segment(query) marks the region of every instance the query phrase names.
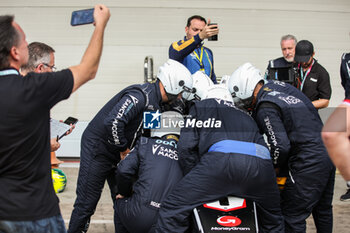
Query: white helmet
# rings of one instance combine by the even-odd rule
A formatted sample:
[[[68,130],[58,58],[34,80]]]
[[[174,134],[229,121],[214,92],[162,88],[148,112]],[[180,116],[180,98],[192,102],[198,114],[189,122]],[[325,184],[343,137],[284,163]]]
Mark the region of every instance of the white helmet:
[[[159,67],[157,77],[162,83],[167,94],[176,95],[177,95],[183,91],[183,90],[188,89],[187,91],[191,90],[192,86],[192,80],[190,71],[183,65],[175,60],[169,59],[169,60]]]
[[[151,137],[161,137],[165,135],[171,134],[176,135],[180,135],[180,130],[181,130],[179,122],[183,122],[180,124],[183,124],[184,120],[183,116],[179,113],[175,111],[167,111],[162,113],[161,114],[161,127],[158,129],[151,129]]]
[[[223,75],[220,80],[220,85],[222,85],[226,87],[227,87],[228,83],[228,81],[230,77],[229,75]]]
[[[202,100],[207,99],[214,98],[223,100],[231,102],[233,102],[232,96],[231,95],[227,88],[219,84],[218,84],[211,86],[207,89],[202,98]]]
[[[184,99],[191,100],[200,98],[200,100],[203,96],[205,92],[210,86],[214,85],[213,81],[204,73],[201,71],[196,71],[192,76],[192,91],[193,93],[187,95],[187,93],[184,95],[183,96]]]
[[[228,88],[231,94],[243,100],[252,97],[254,90],[256,86],[259,82],[264,80],[261,74],[259,69],[255,68],[252,64],[248,63],[245,63],[236,70],[235,70],[231,76],[228,81]]]

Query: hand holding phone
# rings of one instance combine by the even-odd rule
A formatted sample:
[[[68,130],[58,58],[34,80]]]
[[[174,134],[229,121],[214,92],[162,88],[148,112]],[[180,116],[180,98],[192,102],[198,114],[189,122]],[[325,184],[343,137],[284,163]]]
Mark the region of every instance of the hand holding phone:
[[[50,137],[51,139],[55,139],[57,142],[57,136],[59,140],[61,138],[64,136],[68,134],[66,133],[72,129],[72,126],[65,123],[61,121],[56,120],[51,118],[50,121]]]
[[[104,5],[102,4],[98,4],[93,8],[81,10],[74,11],[72,12],[71,25],[74,26],[82,25],[87,24],[93,23],[95,27],[96,26],[100,26],[105,27],[110,17],[110,12],[108,8]]]
[[[77,123],[78,121],[78,119],[73,117],[69,117],[63,122],[66,124],[71,125],[72,124],[73,125]]]
[[[70,134],[73,130],[75,127],[75,125],[78,121],[78,119],[73,117],[68,117],[63,123],[67,124],[68,125],[72,127],[68,130],[66,132],[65,136]]]
[[[79,10],[75,11],[72,12],[71,23],[72,26],[84,25],[85,24],[90,24],[94,22],[94,8],[90,8],[90,9]]]
[[[94,18],[95,20],[94,25],[97,26],[102,25],[100,26],[105,27],[107,23],[109,20],[110,16],[110,12],[108,8],[104,5],[103,4],[99,4],[95,6],[94,14]]]
[[[217,41],[218,39],[218,35],[214,35],[210,37],[209,36],[208,41]],[[208,26],[215,25],[217,25],[217,23],[209,23]],[[214,27],[211,29],[215,29],[218,27]]]

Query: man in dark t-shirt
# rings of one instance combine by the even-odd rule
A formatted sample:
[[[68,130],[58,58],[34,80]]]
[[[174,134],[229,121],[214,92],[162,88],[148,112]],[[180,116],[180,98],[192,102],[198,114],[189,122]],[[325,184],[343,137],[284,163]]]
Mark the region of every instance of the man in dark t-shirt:
[[[22,77],[19,73],[19,68],[28,61],[28,49],[25,34],[19,25],[14,20],[13,16],[0,16],[0,132],[0,232],[34,232],[38,233],[57,232],[66,232],[65,225],[60,213],[57,197],[53,188],[50,169],[50,139],[49,118],[50,109],[58,102],[67,98],[84,83],[94,78],[97,71],[102,49],[104,31],[110,15],[109,9],[102,5],[97,5],[94,11],[95,29],[89,45],[79,65],[65,69],[59,72],[38,74],[32,73]]]
[[[21,67],[20,71],[22,76],[26,76],[30,72],[41,73],[52,72],[56,71],[55,62],[55,54],[54,56],[55,51],[52,47],[44,43],[38,42],[33,42],[28,45],[29,57],[27,64]],[[60,164],[64,162],[60,160],[56,157],[55,151],[59,149],[61,145],[56,136],[50,140],[51,148],[51,163],[52,167],[58,167],[59,163]],[[68,135],[76,127],[73,125],[71,125],[71,129],[65,134]]]
[[[316,109],[326,108],[328,106],[331,96],[331,92],[330,77],[326,69],[321,65],[318,62],[314,57],[315,54],[313,45],[310,41],[302,40],[297,43],[295,51],[295,56],[294,58],[295,62],[299,63],[299,69],[300,73],[301,85],[300,90],[309,98]]]

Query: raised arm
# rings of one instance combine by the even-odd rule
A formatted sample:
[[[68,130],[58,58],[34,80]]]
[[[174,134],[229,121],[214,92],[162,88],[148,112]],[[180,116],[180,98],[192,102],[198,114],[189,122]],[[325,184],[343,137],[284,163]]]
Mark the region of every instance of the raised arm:
[[[85,52],[79,65],[68,68],[72,71],[74,79],[74,84],[72,92],[76,91],[79,87],[91,79],[95,78],[98,68],[103,46],[103,40],[105,28],[109,19],[110,15],[109,9],[103,5],[96,5],[94,9],[94,21],[95,29],[93,33],[89,44]]]

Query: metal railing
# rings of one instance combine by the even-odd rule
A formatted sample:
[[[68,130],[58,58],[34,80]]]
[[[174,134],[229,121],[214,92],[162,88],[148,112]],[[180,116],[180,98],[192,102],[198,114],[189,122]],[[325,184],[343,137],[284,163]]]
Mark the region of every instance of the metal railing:
[[[146,56],[144,60],[144,82],[146,83],[153,82],[155,79],[153,71],[153,57],[151,56]]]

